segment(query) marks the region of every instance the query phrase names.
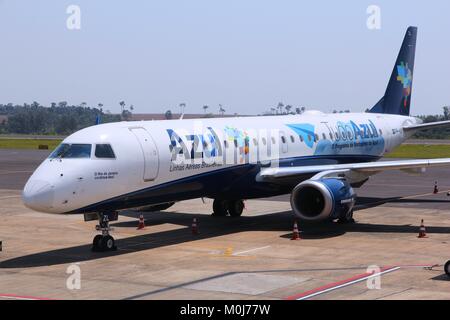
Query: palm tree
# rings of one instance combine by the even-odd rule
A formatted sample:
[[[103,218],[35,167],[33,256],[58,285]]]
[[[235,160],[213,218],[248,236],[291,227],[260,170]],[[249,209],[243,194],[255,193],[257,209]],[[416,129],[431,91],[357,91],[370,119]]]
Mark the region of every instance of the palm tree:
[[[203,107],[205,115],[207,111],[207,109],[210,107],[208,105],[204,105]]]
[[[122,102],[119,102],[120,107],[121,105],[121,111],[123,112],[125,108],[125,104],[126,106],[125,101],[121,101]]]
[[[281,102],[279,102],[277,106],[278,110],[279,110],[279,114],[282,114],[282,111],[284,107],[284,104]]]
[[[286,110],[289,115],[291,108],[292,110],[292,106],[290,105],[286,105],[285,110],[286,108]]]
[[[181,103],[179,104],[180,110],[180,114],[182,115],[184,114],[184,110],[186,106],[186,103]]]
[[[103,112],[103,106],[105,106],[101,103],[98,103],[98,110],[99,108],[100,112]]]
[[[222,116],[224,115],[225,111],[225,110],[221,104],[219,104],[219,111]]]
[[[129,109],[130,107],[130,111],[134,111],[134,105],[130,105]]]
[[[84,108],[88,105],[87,104],[86,102],[83,102],[79,105],[82,105],[80,106]]]

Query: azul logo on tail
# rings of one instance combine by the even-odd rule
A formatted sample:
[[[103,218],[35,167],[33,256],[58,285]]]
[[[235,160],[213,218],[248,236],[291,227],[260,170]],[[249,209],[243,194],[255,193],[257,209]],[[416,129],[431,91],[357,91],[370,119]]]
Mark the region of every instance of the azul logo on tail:
[[[401,62],[401,64],[397,66],[398,76],[397,75],[397,80],[401,82],[403,86],[404,106],[404,107],[408,107],[407,106],[408,99],[411,94],[412,78],[412,73],[407,63]]]

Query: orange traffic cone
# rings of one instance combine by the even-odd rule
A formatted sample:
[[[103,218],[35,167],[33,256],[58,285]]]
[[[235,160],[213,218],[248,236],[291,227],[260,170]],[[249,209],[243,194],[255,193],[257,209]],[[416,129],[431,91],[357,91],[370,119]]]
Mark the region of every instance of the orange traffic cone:
[[[438,188],[438,184],[436,180],[433,193],[436,194],[440,193],[439,192]]]
[[[198,229],[197,220],[196,218],[193,218],[192,227],[192,234],[194,235],[198,235],[199,233]]]
[[[139,224],[137,228],[137,230],[140,230],[145,228],[144,218],[143,214],[140,214],[139,220]]]
[[[426,233],[426,229],[424,225],[424,221],[422,218],[421,222],[421,226],[420,226],[418,238],[425,238],[427,237]]]
[[[294,223],[293,232],[291,240],[300,240],[300,238],[297,222],[295,221]]]

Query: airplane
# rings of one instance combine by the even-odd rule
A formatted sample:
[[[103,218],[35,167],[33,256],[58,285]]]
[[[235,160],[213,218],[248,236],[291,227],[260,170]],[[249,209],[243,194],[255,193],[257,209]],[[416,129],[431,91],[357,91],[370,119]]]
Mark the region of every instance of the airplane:
[[[93,239],[93,251],[108,251],[116,249],[114,238],[110,234],[109,222],[117,220],[119,211],[132,208],[147,210],[163,210],[180,201],[199,198],[213,198],[213,216],[240,217],[243,211],[245,200],[289,194],[291,206],[296,219],[318,222],[336,219],[344,223],[352,223],[356,194],[354,190],[363,186],[371,176],[386,170],[401,170],[412,173],[423,172],[427,167],[450,166],[450,159],[379,161],[385,154],[392,151],[419,130],[450,126],[450,121],[423,124],[420,119],[410,116],[410,111],[417,32],[417,27],[408,27],[384,96],[371,110],[365,113],[326,114],[319,111],[307,111],[299,115],[289,115],[107,123],[86,128],[67,137],[34,172],[24,187],[22,198],[27,207],[37,211],[58,214],[84,214],[85,221],[98,220],[97,230],[102,232]]]

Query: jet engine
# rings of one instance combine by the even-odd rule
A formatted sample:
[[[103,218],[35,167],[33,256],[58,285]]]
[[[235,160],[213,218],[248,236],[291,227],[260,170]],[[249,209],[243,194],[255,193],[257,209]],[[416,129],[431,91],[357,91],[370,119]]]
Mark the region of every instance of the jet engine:
[[[348,182],[343,179],[327,178],[320,180],[306,180],[295,187],[291,194],[291,206],[296,216],[302,220],[313,221],[333,220],[347,215],[353,208],[356,198],[356,194]]]

